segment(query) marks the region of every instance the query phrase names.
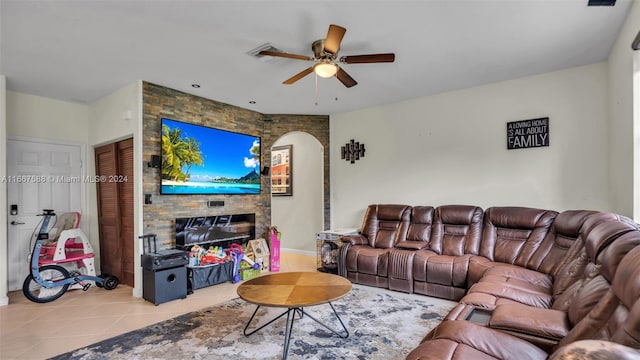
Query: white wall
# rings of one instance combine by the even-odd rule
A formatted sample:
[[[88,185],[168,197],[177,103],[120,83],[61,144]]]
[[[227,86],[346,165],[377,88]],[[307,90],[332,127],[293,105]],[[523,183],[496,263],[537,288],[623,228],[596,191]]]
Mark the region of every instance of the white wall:
[[[7,233],[7,215],[6,206],[7,202],[6,193],[6,182],[2,181],[0,184],[0,263],[2,267],[0,270],[0,306],[8,305],[8,274]],[[4,75],[0,75],[0,154],[6,154],[6,79]],[[0,178],[6,177],[6,156],[0,156]]]
[[[633,87],[634,55],[631,47],[631,43],[640,29],[640,2],[635,1],[630,10],[616,42],[613,47],[608,60],[609,96],[610,140],[610,181],[612,210],[628,216],[633,216],[636,220],[640,220],[640,120],[636,118],[635,126],[633,118]]]
[[[406,101],[394,104],[331,116],[332,227],[360,227],[366,205],[377,203],[396,203],[414,205],[469,204],[484,207],[507,205],[535,207],[558,210],[580,208],[609,210],[607,111],[607,64],[600,63],[591,65]],[[506,122],[541,117],[550,117],[550,147],[506,150]],[[366,156],[354,165],[340,159],[340,146],[352,138],[366,145]]]
[[[293,196],[275,196],[271,198],[271,224],[277,227],[282,234],[282,245],[283,251],[293,252],[311,255],[316,255],[315,233],[323,230],[324,217],[323,212],[323,148],[320,142],[310,134],[299,132],[293,132],[284,135],[275,142],[274,146],[293,144],[292,152],[293,180]]]
[[[89,109],[89,127],[88,140],[89,146],[87,164],[87,174],[95,174],[95,159],[94,150],[97,146],[132,137],[134,142],[134,164],[138,164],[134,169],[134,179],[127,179],[134,182],[134,205],[134,232],[135,238],[130,241],[138,245],[137,236],[142,235],[142,208],[143,204],[142,185],[142,172],[146,163],[142,158],[142,85],[140,80],[122,88],[92,104]],[[99,253],[99,231],[97,215],[97,190],[95,186],[88,186],[87,193],[88,207],[94,210],[89,218],[89,239],[96,239],[92,243]],[[133,291],[133,296],[142,297],[142,274],[140,264],[140,247],[135,245],[134,257],[135,285]],[[95,267],[99,268],[99,258]]]
[[[87,140],[88,126],[87,122],[88,114],[88,107],[84,105],[66,102],[18,92],[7,91],[7,136],[17,136],[30,137],[86,144]]]

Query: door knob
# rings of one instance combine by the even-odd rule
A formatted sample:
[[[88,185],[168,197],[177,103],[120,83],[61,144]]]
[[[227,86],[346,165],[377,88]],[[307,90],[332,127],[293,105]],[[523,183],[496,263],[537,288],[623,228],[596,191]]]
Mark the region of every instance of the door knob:
[[[13,225],[21,225],[26,223],[22,222],[18,222],[14,220],[13,222],[12,220],[10,224]]]

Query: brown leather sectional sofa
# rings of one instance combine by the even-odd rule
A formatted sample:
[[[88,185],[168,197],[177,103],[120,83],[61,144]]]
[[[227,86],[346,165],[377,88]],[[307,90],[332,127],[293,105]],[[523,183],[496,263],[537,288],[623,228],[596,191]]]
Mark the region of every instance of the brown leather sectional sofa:
[[[566,353],[580,352],[583,344],[592,345],[614,358],[613,351],[624,351],[628,358],[640,358],[640,325],[640,225],[625,217],[616,214],[584,210],[556,211],[517,207],[494,207],[484,210],[476,206],[452,205],[438,207],[397,205],[369,205],[359,235],[342,236],[338,260],[338,273],[355,283],[410,293],[415,293],[460,301],[442,323],[426,335],[420,344],[408,354],[407,359],[529,359],[564,358]]]

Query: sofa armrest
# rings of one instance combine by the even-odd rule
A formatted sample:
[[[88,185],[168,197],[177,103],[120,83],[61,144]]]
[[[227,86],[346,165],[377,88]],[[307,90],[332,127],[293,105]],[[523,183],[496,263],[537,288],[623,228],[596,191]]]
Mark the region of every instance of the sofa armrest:
[[[410,250],[419,250],[424,249],[428,247],[429,243],[425,241],[414,241],[404,240],[397,243],[396,243],[395,247],[398,248]]]
[[[352,246],[363,245],[369,245],[368,239],[364,236],[360,234],[356,234],[352,235],[344,235],[339,238],[341,242],[338,251],[338,257],[337,261],[338,265],[338,275],[346,278],[348,277],[347,270],[347,255],[349,250]]]
[[[340,237],[340,241],[344,243],[348,243],[351,245],[368,245],[369,243],[368,239],[364,236],[360,234],[355,234],[357,235],[344,235]]]
[[[467,276],[467,288],[469,288],[480,280],[486,271],[491,268],[495,267],[495,263],[486,258],[479,256],[472,256],[469,261],[469,270]]]

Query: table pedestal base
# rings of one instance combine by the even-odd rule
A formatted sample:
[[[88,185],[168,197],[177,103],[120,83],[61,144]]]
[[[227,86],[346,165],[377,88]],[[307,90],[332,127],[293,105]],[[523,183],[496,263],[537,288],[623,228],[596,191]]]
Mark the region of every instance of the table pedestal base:
[[[285,315],[287,316],[282,360],[286,359],[290,342],[294,322],[296,314],[300,315],[300,319],[305,315],[307,316],[328,330],[342,338],[349,338],[349,332],[336,311],[331,302],[328,302],[340,324],[345,332],[339,332],[331,328],[314,317],[305,311],[303,307],[289,307],[286,311],[257,328],[247,333],[247,330],[261,306],[258,305],[248,322],[243,331],[244,335],[248,337],[279,319]]]

